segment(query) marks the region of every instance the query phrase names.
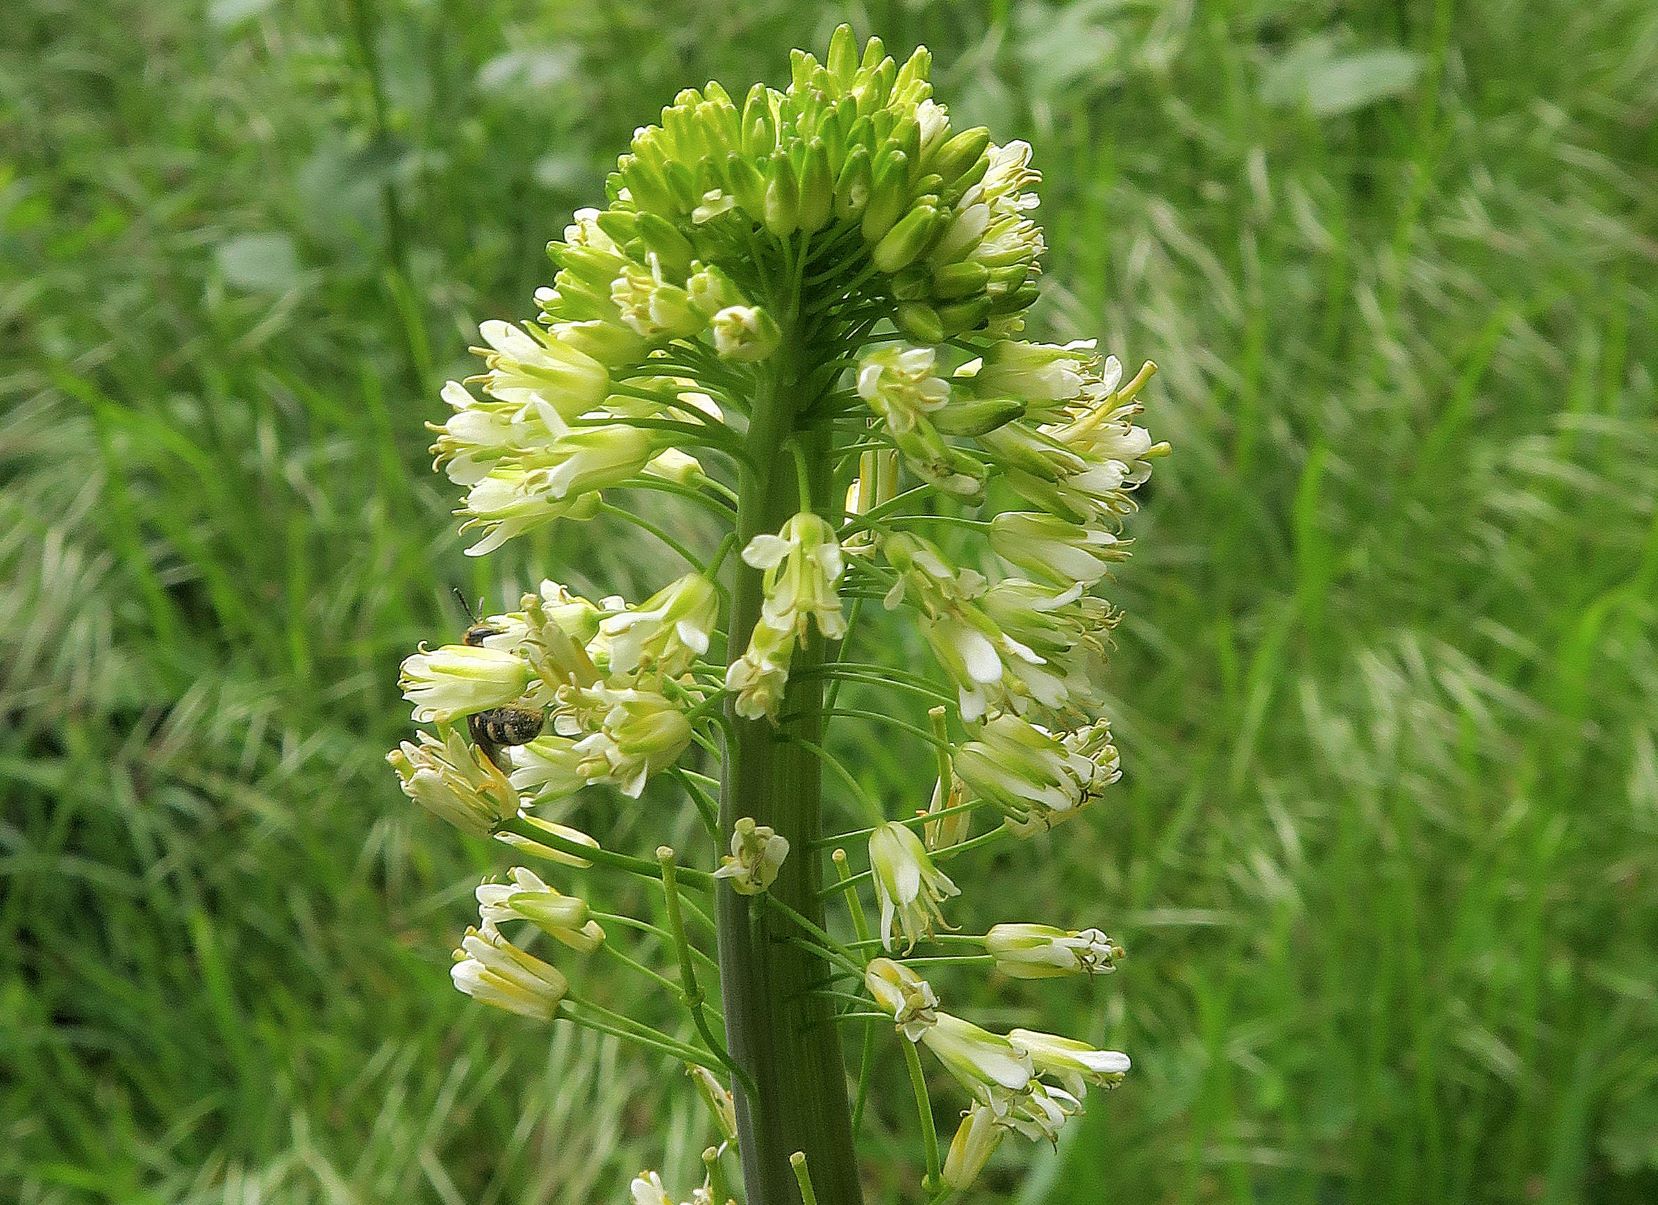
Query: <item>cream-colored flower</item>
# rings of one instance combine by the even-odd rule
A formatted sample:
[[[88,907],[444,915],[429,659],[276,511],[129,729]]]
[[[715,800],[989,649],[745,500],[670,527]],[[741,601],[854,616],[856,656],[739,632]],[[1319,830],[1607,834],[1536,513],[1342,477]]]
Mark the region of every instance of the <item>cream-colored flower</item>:
[[[492,924],[484,923],[482,927],[469,929],[455,955],[452,978],[458,989],[483,1003],[533,1018],[550,1019],[568,991],[568,980],[556,968],[518,948],[501,936]]]
[[[414,704],[413,719],[418,723],[449,723],[458,718],[511,703],[523,696],[529,686],[531,674],[527,661],[507,651],[466,645],[446,645],[432,651],[424,648],[403,660],[398,683],[406,699]]]
[[[1008,1036],[1009,1040],[1030,1056],[1039,1074],[1055,1076],[1075,1097],[1081,1097],[1087,1083],[1109,1088],[1118,1086],[1131,1067],[1130,1058],[1122,1052],[1098,1049],[1083,1042],[1061,1036],[1023,1029],[1013,1029]]]
[[[846,630],[837,590],[845,566],[836,534],[823,518],[811,512],[800,512],[788,520],[777,535],[757,534],[741,552],[745,564],[763,571],[764,601],[762,607],[762,621],[776,629],[792,631],[798,639],[806,636],[809,622],[814,621],[822,636],[837,640]]]
[[[559,893],[527,868],[518,867],[510,870],[510,883],[483,883],[475,891],[482,924],[497,926],[515,920],[529,921],[562,943],[583,953],[590,952],[604,942],[604,930],[589,917],[589,908],[584,900]]]
[[[776,628],[763,619],[753,627],[748,646],[742,656],[728,667],[724,685],[735,696],[734,708],[738,715],[748,719],[776,718],[785,693],[795,641],[793,630]]]
[[[1036,979],[1081,974],[1109,973],[1115,969],[1115,959],[1122,957],[1123,950],[1100,930],[1091,928],[1080,931],[1067,931],[1041,923],[996,924],[985,934],[985,948],[995,959],[996,968],[1013,978]]]
[[[630,673],[641,668],[672,677],[684,673],[696,659],[706,653],[719,613],[719,596],[713,582],[701,574],[692,573],[679,578],[646,601],[605,618],[599,628],[609,649],[611,672]]]
[[[1030,1055],[1010,1041],[951,1014],[939,1012],[934,1023],[922,1032],[920,1040],[975,1099],[993,1109],[999,1116],[1008,1113],[1015,1095],[1026,1092],[1034,1079],[1035,1071]]]
[[[577,771],[587,782],[612,784],[630,798],[638,798],[649,776],[676,762],[692,739],[692,727],[682,707],[655,691],[630,687],[616,688],[601,684],[584,690],[563,692],[554,723],[558,735],[575,738],[574,751],[581,756]]]
[[[488,347],[472,349],[485,360],[486,372],[479,380],[485,393],[500,401],[526,408],[548,405],[566,422],[600,407],[608,391],[609,378],[603,364],[555,336],[533,327],[529,331],[498,320],[480,324],[480,333]]]
[[[939,906],[943,900],[959,894],[959,889],[934,863],[921,839],[909,827],[889,822],[877,827],[869,840],[869,858],[881,912],[880,929],[883,946],[891,952],[900,933],[910,950],[921,937],[932,933],[935,925],[944,923]]]
[[[992,518],[989,536],[992,549],[1003,559],[1040,579],[1066,589],[1079,582],[1088,586],[1100,580],[1114,563],[1127,558],[1127,543],[1109,531],[1034,512],[1003,512]]]
[[[458,731],[446,730],[438,738],[424,732],[418,733],[418,744],[405,741],[386,757],[398,775],[402,789],[409,797],[434,814],[472,835],[486,836],[500,823],[518,814],[520,797],[501,770],[480,750],[468,743]]]
[[[945,1186],[963,1192],[973,1185],[1006,1133],[1005,1127],[1000,1124],[994,1111],[987,1106],[976,1104],[967,1111],[952,1141],[942,1168],[942,1178]]]
[[[753,362],[766,359],[776,351],[781,339],[781,333],[776,323],[765,310],[750,306],[735,305],[719,310],[712,319],[711,330],[716,351],[722,358],[742,362]]]
[[[741,817],[735,822],[730,843],[730,853],[722,857],[721,865],[714,873],[714,877],[729,880],[733,890],[744,895],[757,895],[765,891],[774,882],[790,848],[788,840],[768,826],[758,826],[751,817]]]
[[[870,961],[865,970],[865,984],[875,1002],[893,1016],[896,1028],[912,1042],[919,1040],[925,1030],[937,1021],[938,1000],[931,986],[911,969],[890,959],[878,957]]]

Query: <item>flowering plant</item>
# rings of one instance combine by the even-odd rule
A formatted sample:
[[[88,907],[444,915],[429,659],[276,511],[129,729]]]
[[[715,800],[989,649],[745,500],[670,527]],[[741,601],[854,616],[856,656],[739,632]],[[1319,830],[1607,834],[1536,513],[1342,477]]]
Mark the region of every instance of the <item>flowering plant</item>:
[[[917,1100],[928,1198],[941,1201],[971,1184],[1007,1134],[1052,1140],[1091,1087],[1117,1084],[1129,1059],[1078,1040],[1029,1030],[994,1033],[952,1013],[922,971],[951,966],[1031,980],[1111,971],[1123,951],[1102,932],[1013,919],[975,937],[951,926],[955,897],[973,892],[966,856],[1072,819],[1118,778],[1117,754],[1101,709],[1101,666],[1117,614],[1089,590],[1128,552],[1118,526],[1164,447],[1135,424],[1150,363],[1129,381],[1089,343],[1049,345],[1021,338],[1044,252],[1028,146],[955,126],[931,94],[924,48],[899,66],[874,38],[860,51],[842,26],[823,61],[796,51],[785,91],[756,85],[740,103],[717,84],[682,92],[618,161],[603,208],[582,210],[550,250],[557,269],[532,321],[482,325],[484,372],[442,392],[453,413],[436,430],[436,463],[465,494],[460,510],[479,556],[532,529],[607,515],[635,521],[664,540],[690,569],[643,602],[583,599],[553,581],[469,629],[462,643],[410,655],[401,684],[426,732],[389,755],[409,797],[456,826],[552,864],[479,887],[480,918],[456,950],[455,985],[482,1002],[543,1021],[585,1024],[686,1064],[711,1113],[700,1203],[860,1202],[854,1140],[879,1030],[901,1049]],[[706,848],[628,853],[537,811],[603,786],[635,799],[656,776],[672,779],[706,826]],[[890,815],[824,746],[825,725],[842,713],[868,717],[932,749],[938,780],[928,803]],[[604,1008],[583,993],[581,959],[608,955],[678,994],[686,1020],[673,1034]],[[612,497],[660,491],[707,511],[724,536],[704,557]],[[853,656],[877,606],[916,626],[937,673]],[[606,873],[648,879],[662,901],[650,918],[600,912]],[[941,1152],[922,1049],[945,1071],[964,1119]],[[842,686],[890,695],[881,712],[837,707]],[[855,1093],[840,1042],[846,1025],[865,1033]],[[863,827],[825,837],[824,803],[852,808]],[[633,1181],[633,1201],[672,1205],[657,1173]],[[688,765],[694,746],[720,758],[717,780]]]

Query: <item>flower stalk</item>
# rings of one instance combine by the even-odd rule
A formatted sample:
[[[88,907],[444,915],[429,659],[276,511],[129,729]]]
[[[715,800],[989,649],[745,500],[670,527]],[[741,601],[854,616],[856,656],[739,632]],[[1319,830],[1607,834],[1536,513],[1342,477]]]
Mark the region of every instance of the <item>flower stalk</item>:
[[[837,1204],[861,1201],[838,1028],[831,1021],[832,1005],[808,990],[826,974],[825,961],[791,939],[799,930],[779,909],[765,907],[761,898],[726,890],[718,894],[719,952],[728,1044],[732,1057],[754,1081],[755,1092],[738,1094],[739,1150],[750,1201],[757,1205],[791,1202],[798,1188],[790,1156],[804,1151],[820,1200]],[[822,679],[806,671],[823,660],[823,636],[814,630],[794,652],[780,723],[741,715],[734,699],[729,710],[720,813],[722,835],[729,839],[739,818],[747,817],[784,835],[795,849],[806,850],[821,835],[821,767],[802,742],[816,745],[822,737]],[[801,385],[814,367],[803,345],[796,303],[779,324],[784,332],[768,382],[753,402],[746,463],[739,476],[738,544],[781,529],[802,505],[794,458],[786,449],[791,439],[816,452],[800,458],[809,468],[827,461],[827,432],[799,425],[816,400]],[[815,857],[786,858],[768,890],[770,898],[823,929],[821,861]],[[733,650],[746,649],[766,604],[762,570],[745,564],[736,574],[729,644]],[[807,473],[811,508],[829,508],[828,473]]]

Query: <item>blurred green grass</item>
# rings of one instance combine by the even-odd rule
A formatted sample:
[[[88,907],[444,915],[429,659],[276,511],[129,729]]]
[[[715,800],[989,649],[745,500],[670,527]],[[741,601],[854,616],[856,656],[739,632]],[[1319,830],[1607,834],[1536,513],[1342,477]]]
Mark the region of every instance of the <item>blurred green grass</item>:
[[[984,1197],[1040,1205],[1146,1202],[1650,1201],[1658,1197],[1658,385],[1658,10],[1641,0],[1438,3],[745,4],[497,3],[477,12],[413,0],[18,1],[0,47],[0,1198],[21,1202],[581,1202],[619,1198],[640,1164],[687,1169],[701,1143],[689,1102],[629,1051],[472,1009],[447,986],[445,956],[491,854],[409,812],[379,758],[407,727],[392,679],[403,652],[462,623],[448,588],[497,597],[541,573],[634,595],[654,574],[623,529],[464,564],[421,431],[481,318],[518,315],[548,271],[540,247],[597,190],[606,159],[683,84],[779,77],[789,45],[819,45],[842,15],[900,47],[927,41],[953,112],[1036,143],[1052,257],[1044,329],[1097,335],[1126,359],[1157,358],[1152,427],[1175,445],[1133,526],[1140,548],[1111,593],[1128,611],[1114,673],[1127,779],[1091,820],[998,859],[997,899],[968,902],[965,919],[1098,919],[1131,949],[1125,969],[1093,990],[1002,988],[979,1003],[993,1021],[1053,1023],[1131,1050],[1137,1072],[1028,1174],[1001,1158]],[[891,1158],[872,1200],[914,1181],[918,1159],[900,1088],[877,1095],[871,1149]],[[852,726],[836,734],[888,799],[920,797],[914,771]],[[654,839],[672,802],[666,796],[594,822]]]

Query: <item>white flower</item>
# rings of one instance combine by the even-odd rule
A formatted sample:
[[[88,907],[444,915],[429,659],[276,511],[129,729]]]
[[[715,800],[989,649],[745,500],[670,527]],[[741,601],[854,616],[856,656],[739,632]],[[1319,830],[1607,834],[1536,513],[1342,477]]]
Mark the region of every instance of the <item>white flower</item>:
[[[630,1191],[633,1205],[675,1205],[666,1191],[660,1176],[655,1171],[643,1171],[630,1183]]]
[[[601,363],[558,338],[540,330],[528,331],[504,322],[492,321],[480,324],[480,333],[488,347],[472,349],[484,359],[487,371],[480,379],[484,392],[499,401],[526,408],[541,404],[549,406],[566,422],[600,407],[609,389],[608,373]]]
[[[1130,1058],[1122,1052],[1098,1049],[1079,1041],[1061,1036],[1023,1029],[1013,1029],[1008,1035],[1009,1040],[1029,1055],[1039,1074],[1056,1077],[1074,1097],[1081,1097],[1087,1083],[1109,1088],[1118,1085],[1131,1067]]]
[[[497,825],[519,813],[519,796],[504,774],[482,751],[467,743],[456,730],[444,731],[441,740],[421,731],[418,735],[419,744],[404,742],[386,758],[398,774],[403,791],[420,805],[465,832],[481,836],[488,835]]]
[[[962,498],[974,498],[982,491],[985,474],[984,465],[963,451],[946,443],[932,419],[950,403],[950,384],[934,372],[936,355],[931,348],[896,345],[866,354],[860,362],[856,385],[860,396],[881,417],[894,443],[916,475],[945,492]]]
[[[931,986],[911,969],[890,959],[878,957],[868,963],[865,973],[866,986],[875,1002],[893,1016],[896,1028],[911,1042],[919,1040],[924,1031],[936,1022],[938,1001]]]
[[[696,658],[706,653],[719,613],[719,597],[712,580],[693,572],[678,579],[641,604],[605,618],[598,627],[609,647],[611,672],[630,673],[641,668],[672,677],[684,673]]]
[[[511,703],[523,696],[530,684],[530,668],[525,660],[507,651],[465,645],[447,645],[434,650],[423,650],[404,659],[400,669],[399,685],[406,699],[414,704],[413,719],[418,723],[451,723],[454,719]]]
[[[938,905],[945,899],[958,895],[959,891],[951,880],[936,868],[921,839],[907,827],[894,823],[885,823],[876,828],[869,841],[869,857],[881,912],[880,929],[883,945],[890,952],[900,931],[906,942],[906,949],[912,949],[919,937],[932,934],[934,925],[944,921]]]
[[[1036,404],[1068,401],[1077,397],[1090,379],[1096,379],[1094,341],[1080,341],[1061,346],[1007,340],[996,343],[986,352],[973,378],[974,390],[982,396],[1005,396]]]
[[[477,527],[484,529],[484,536],[465,552],[469,556],[485,555],[520,534],[559,519],[585,520],[597,513],[600,497],[595,493],[555,500],[546,490],[544,474],[504,461],[471,486],[459,513],[466,516],[462,531]]]
[[[716,312],[711,322],[711,330],[716,351],[722,358],[743,362],[752,362],[766,359],[774,353],[781,341],[781,333],[776,323],[765,310],[750,306],[729,306]]]
[[[942,1168],[942,1178],[945,1186],[960,1191],[972,1187],[1007,1131],[999,1123],[993,1110],[983,1105],[976,1104],[967,1111],[952,1141]]]
[[[936,354],[933,349],[898,344],[868,353],[861,359],[857,379],[857,393],[886,423],[895,434],[907,433],[929,414],[944,407],[950,399],[950,384],[934,372]]]
[[[556,968],[518,948],[501,936],[494,926],[486,923],[480,928],[470,928],[455,955],[456,962],[451,972],[456,988],[482,1002],[531,1018],[550,1019],[568,990],[568,981]]]
[[[731,880],[732,889],[743,895],[761,894],[774,882],[791,846],[788,840],[768,826],[758,826],[752,818],[744,816],[735,822],[730,844],[730,854],[723,856],[719,867],[713,877]]]
[[[762,620],[753,627],[748,646],[743,655],[729,666],[725,680],[725,687],[735,695],[734,708],[738,715],[753,720],[764,718],[775,719],[785,693],[794,645],[793,629],[780,629]]]
[[[646,268],[628,260],[611,284],[610,296],[624,323],[642,337],[651,340],[695,335],[704,328],[705,320],[692,304],[685,289],[666,280],[658,256],[649,252]]]
[[[550,803],[572,796],[588,784],[580,769],[583,759],[573,739],[549,732],[544,733],[525,744],[508,748],[507,754],[513,766],[509,776],[513,786],[535,803]]]
[[[1092,584],[1102,578],[1112,563],[1127,558],[1126,543],[1109,531],[1067,521],[1051,515],[1028,512],[1003,512],[992,518],[989,538],[992,548],[1005,560],[1039,578],[1066,588],[1076,583]]]
[[[517,867],[510,871],[511,883],[483,883],[475,891],[482,924],[495,926],[515,920],[527,920],[567,946],[585,953],[596,949],[604,940],[603,928],[589,918],[586,901],[558,893],[527,868]]]
[[[582,756],[577,770],[587,781],[614,785],[630,798],[638,798],[649,776],[676,762],[692,738],[692,727],[681,708],[657,692],[634,688],[616,688],[602,685],[565,693],[564,709],[555,713],[554,726],[559,735],[577,738],[573,749]]]
[[[653,437],[644,430],[622,423],[569,430],[557,436],[542,448],[518,458],[518,465],[528,474],[525,488],[534,490],[557,502],[613,486],[638,473],[654,453]]]
[[[1015,715],[1003,713],[985,722],[975,739],[966,743],[956,754],[955,771],[974,794],[999,806],[1012,824],[1041,820],[1051,824],[1056,816],[1070,813],[1082,806],[1097,771],[1096,764],[1083,754],[1072,750],[1046,730]]]
[[[1034,1066],[1029,1055],[1010,1041],[951,1014],[939,1012],[934,1023],[922,1032],[920,1040],[975,1099],[995,1110],[998,1115],[1006,1115],[1015,1095],[1026,1092],[1034,1078]]]
[[[806,636],[810,619],[826,639],[839,639],[846,631],[836,587],[844,571],[844,561],[834,531],[822,517],[810,512],[800,512],[787,521],[777,535],[757,534],[741,552],[745,564],[763,571],[764,602],[762,608],[763,621],[776,629],[793,631],[798,638]]]
[[[548,443],[566,425],[549,405],[538,400],[527,406],[493,401],[479,401],[460,382],[448,381],[440,394],[454,412],[443,425],[426,424],[439,435],[431,448],[435,468],[445,467],[448,478],[456,484],[471,485],[482,479],[498,461]]]
[[[1041,924],[996,924],[985,934],[985,948],[996,960],[996,968],[1013,978],[1036,979],[1076,974],[1096,974],[1115,970],[1115,959],[1122,956],[1122,949],[1098,928],[1072,932]]]
[[[1051,708],[1064,704],[1067,692],[1063,678],[1045,668],[1044,658],[1003,631],[975,600],[985,594],[985,578],[971,570],[953,568],[935,545],[907,533],[893,533],[883,540],[884,555],[901,575],[885,601],[890,609],[912,594],[922,611],[921,629],[939,663],[956,685],[963,720],[970,723],[979,720],[993,707],[1023,710],[1029,698]]]
[[[1027,1092],[1011,1099],[1008,1112],[1001,1123],[1031,1140],[1042,1139],[1054,1144],[1065,1121],[1082,1112],[1082,1102],[1075,1094],[1034,1079]]]

